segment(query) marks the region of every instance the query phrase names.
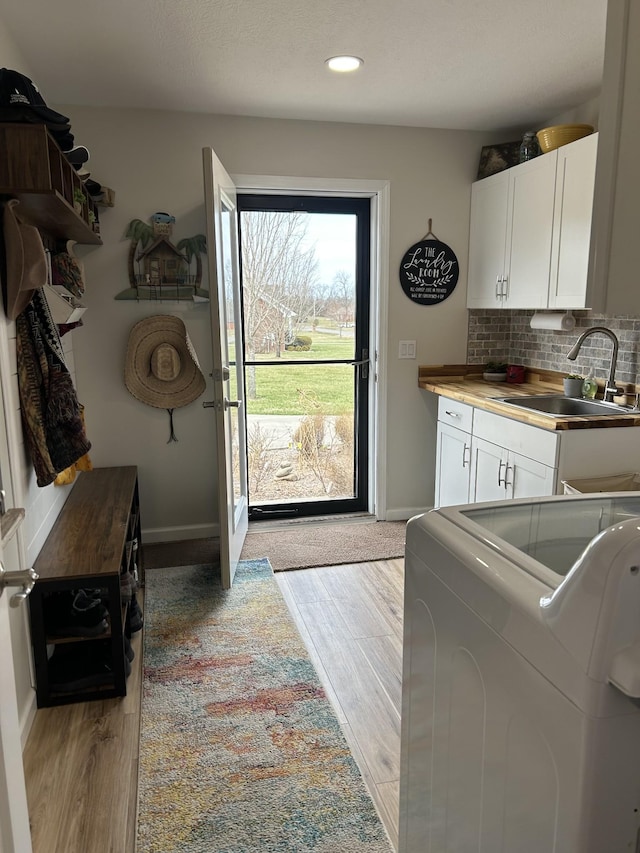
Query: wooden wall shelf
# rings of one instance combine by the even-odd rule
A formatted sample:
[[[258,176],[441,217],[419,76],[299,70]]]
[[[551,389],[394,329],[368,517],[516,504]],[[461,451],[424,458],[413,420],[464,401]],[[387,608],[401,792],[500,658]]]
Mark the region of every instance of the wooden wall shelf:
[[[96,207],[89,197],[78,214],[73,207],[74,190],[79,189],[87,195],[80,178],[44,125],[34,124],[0,123],[0,194],[16,198],[20,201],[20,213],[26,221],[56,239],[72,239],[83,244],[102,244],[99,233],[90,221],[89,212],[96,215]]]

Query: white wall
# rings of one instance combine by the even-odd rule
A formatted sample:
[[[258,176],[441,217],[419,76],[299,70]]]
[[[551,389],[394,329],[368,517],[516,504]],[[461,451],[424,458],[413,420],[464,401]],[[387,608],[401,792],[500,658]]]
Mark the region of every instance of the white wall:
[[[26,75],[31,77],[29,67],[23,54],[18,45],[2,20],[0,18],[0,53],[2,67],[17,70]]]
[[[175,215],[174,239],[205,232],[201,148],[212,145],[230,173],[390,181],[390,251],[387,355],[382,367],[388,382],[388,440],[386,461],[388,517],[405,517],[432,505],[435,425],[426,395],[417,388],[417,364],[464,361],[466,351],[467,317],[465,306],[470,185],[475,176],[484,135],[465,132],[275,120],[152,111],[108,110],[56,105],[72,119],[76,142],[89,147],[91,176],[116,191],[116,206],[100,213],[103,247],[85,249],[88,310],[74,340],[79,395],[85,407],[94,465],[135,464],[139,467],[143,538],[157,541],[209,534],[216,526],[215,470],[212,410],[204,410],[198,401],[174,414],[179,443],[168,445],[167,413],[141,405],[128,394],[122,380],[126,342],[131,325],[150,312],[180,313],[186,324],[206,375],[211,369],[208,307],[171,304],[150,305],[113,300],[127,285],[127,224],[136,217],[146,221],[157,209]],[[426,234],[430,217],[434,234],[452,247],[460,262],[460,283],[448,300],[434,307],[417,306],[404,295],[396,273],[405,250]],[[397,360],[398,341],[417,340],[417,360]]]
[[[579,105],[572,109],[564,112],[553,117],[544,124],[547,126],[553,126],[558,124],[575,123],[591,124],[596,130],[598,129],[600,106],[600,98],[596,97]]]

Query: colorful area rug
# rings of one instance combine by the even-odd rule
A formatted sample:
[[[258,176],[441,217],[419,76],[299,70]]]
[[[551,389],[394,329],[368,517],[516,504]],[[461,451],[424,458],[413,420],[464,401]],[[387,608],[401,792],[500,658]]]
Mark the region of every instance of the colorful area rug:
[[[146,573],[143,689],[140,756],[137,853],[324,853],[389,853],[392,849],[330,705],[276,583],[269,562],[265,559],[240,562],[233,589],[224,592],[211,565],[154,569]]]

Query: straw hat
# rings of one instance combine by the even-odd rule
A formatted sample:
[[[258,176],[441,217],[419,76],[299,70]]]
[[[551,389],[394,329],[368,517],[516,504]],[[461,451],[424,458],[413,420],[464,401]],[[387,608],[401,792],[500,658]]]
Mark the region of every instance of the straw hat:
[[[138,322],[130,332],[125,361],[125,385],[132,395],[145,404],[159,408],[171,409],[185,406],[199,397],[205,389],[206,383],[182,320],[170,315],[154,315]]]
[[[6,263],[6,314],[9,320],[15,320],[28,306],[36,289],[43,287],[47,280],[47,265],[44,247],[38,229],[21,221],[16,212],[20,202],[16,199],[10,199],[4,204],[3,223],[3,232],[5,245]]]

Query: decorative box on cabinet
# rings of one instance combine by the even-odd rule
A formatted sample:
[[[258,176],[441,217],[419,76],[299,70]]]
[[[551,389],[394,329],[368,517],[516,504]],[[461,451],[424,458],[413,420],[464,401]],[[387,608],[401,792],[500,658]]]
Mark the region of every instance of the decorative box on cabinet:
[[[100,234],[96,231],[97,216],[94,223],[90,222],[89,212],[96,216],[95,206],[84,190],[82,181],[44,125],[34,124],[0,123],[0,194],[18,198],[20,202],[20,214],[26,221],[57,239],[72,239],[84,244],[101,244]],[[75,189],[83,191],[86,199],[79,214],[74,208],[74,193]]]
[[[80,474],[34,565],[39,578],[30,596],[30,620],[36,679],[37,705],[43,707],[126,695],[125,635],[129,634],[128,609],[121,596],[121,575],[128,571],[142,571],[140,516],[136,467],[97,468]],[[57,594],[84,589],[88,595],[99,596],[107,610],[108,631],[92,637],[47,635],[48,614]],[[70,676],[63,690],[55,690],[51,679],[52,670],[59,662],[61,656],[67,656],[63,662]]]

